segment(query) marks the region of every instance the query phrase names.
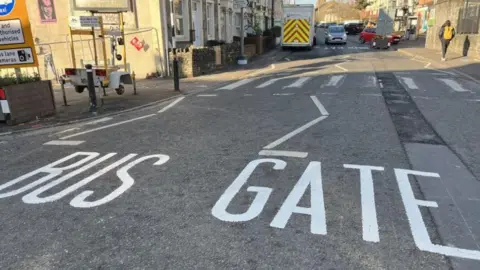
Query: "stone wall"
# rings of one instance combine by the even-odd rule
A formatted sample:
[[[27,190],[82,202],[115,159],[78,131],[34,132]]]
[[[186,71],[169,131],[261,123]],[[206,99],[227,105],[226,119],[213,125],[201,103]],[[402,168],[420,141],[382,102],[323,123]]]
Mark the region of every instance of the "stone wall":
[[[438,34],[441,26],[446,20],[450,20],[455,28],[457,26],[459,13],[460,8],[464,6],[464,0],[438,0],[435,6],[435,25],[427,30],[426,48],[433,49],[440,51],[441,49],[441,43]],[[457,34],[450,46],[448,50],[454,51],[458,53],[463,54],[465,43],[467,36],[469,41],[468,56],[476,58],[480,58],[480,34]]]
[[[14,85],[3,87],[10,109],[10,120],[6,123],[11,124],[17,124],[34,120],[38,117],[43,117],[55,114],[55,105],[51,81],[40,81],[36,82]]]
[[[184,78],[187,77],[195,77],[211,73],[228,65],[236,63],[236,59],[240,52],[240,43],[233,43],[218,46],[197,48],[195,47],[190,47],[183,49],[177,51],[177,57],[179,64],[180,77]],[[170,56],[171,69],[173,65],[173,53],[170,51]]]

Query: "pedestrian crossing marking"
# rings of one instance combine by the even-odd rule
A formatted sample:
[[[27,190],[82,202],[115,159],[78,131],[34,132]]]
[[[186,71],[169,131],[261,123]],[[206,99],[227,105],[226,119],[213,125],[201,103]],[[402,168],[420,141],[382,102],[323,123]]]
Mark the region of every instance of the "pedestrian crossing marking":
[[[281,79],[283,78],[275,78],[271,79],[255,87],[258,88],[264,88],[272,84]]]
[[[453,90],[456,92],[469,92],[471,91],[464,88],[463,87],[463,86],[454,80],[450,79],[446,79],[442,78],[441,79],[437,79],[439,80],[446,84],[448,86]]]
[[[222,87],[217,89],[218,90],[232,90],[239,87],[254,81],[257,78],[247,78],[249,79],[244,79],[228,85]]]
[[[329,81],[323,86],[333,86],[333,87],[337,86],[337,84],[346,76],[344,75],[335,75],[331,76]]]
[[[300,78],[295,81],[291,84],[287,86],[283,87],[286,88],[298,88],[302,87],[305,83],[311,79],[311,77],[304,77]]]
[[[412,78],[408,77],[400,77],[404,83],[409,89],[413,90],[417,90],[419,89],[418,87]]]

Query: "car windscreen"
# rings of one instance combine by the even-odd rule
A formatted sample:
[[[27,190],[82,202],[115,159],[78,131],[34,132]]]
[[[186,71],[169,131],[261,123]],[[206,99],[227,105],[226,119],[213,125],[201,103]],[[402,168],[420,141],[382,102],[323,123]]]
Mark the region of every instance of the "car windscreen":
[[[327,30],[331,33],[342,33],[344,32],[344,28],[342,27],[331,27]]]

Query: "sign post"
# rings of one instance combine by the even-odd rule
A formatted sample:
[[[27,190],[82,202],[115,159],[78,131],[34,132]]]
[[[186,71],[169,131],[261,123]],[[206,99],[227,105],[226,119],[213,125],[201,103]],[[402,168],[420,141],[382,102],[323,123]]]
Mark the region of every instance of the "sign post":
[[[31,31],[31,27],[26,6],[25,0],[4,0],[0,2],[0,68],[14,68],[18,79],[21,74],[19,68],[26,67],[38,67],[38,63],[33,39]]]

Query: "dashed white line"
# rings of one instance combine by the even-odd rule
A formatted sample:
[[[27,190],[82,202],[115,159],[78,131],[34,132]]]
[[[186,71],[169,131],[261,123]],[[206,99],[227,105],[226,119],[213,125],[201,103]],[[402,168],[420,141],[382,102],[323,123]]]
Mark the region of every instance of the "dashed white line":
[[[275,93],[272,95],[277,96],[287,96],[294,95],[294,93]]]
[[[453,90],[457,92],[470,92],[470,91],[466,89],[461,85],[457,82],[451,79],[445,79],[441,78],[443,79],[437,79],[439,80],[446,84],[448,86]]]
[[[53,140],[43,144],[45,145],[49,145],[66,146],[76,146],[81,144],[85,142],[86,141],[81,141],[63,140]]]
[[[302,87],[305,83],[311,79],[311,77],[303,77],[296,80],[296,81],[289,85],[284,87],[285,88],[298,88]]]
[[[218,90],[232,90],[246,84],[251,82],[255,80],[257,78],[247,78],[228,85],[222,87],[217,89]]]
[[[166,111],[172,107],[174,106],[185,98],[186,97],[180,97],[178,98],[174,101],[159,111],[158,112],[158,113],[162,113]]]
[[[258,88],[264,88],[272,84],[281,79],[282,78],[275,78],[271,79],[255,87]]]
[[[312,100],[319,110],[321,114],[321,115],[326,116],[330,115],[329,114],[328,112],[318,99],[316,96],[311,96],[311,98]]]
[[[259,155],[270,156],[283,156],[288,157],[305,158],[309,155],[308,154],[307,152],[289,151],[270,150],[269,150],[263,150],[259,152]]]
[[[218,95],[214,94],[201,94],[197,95],[197,97],[215,97]]]

